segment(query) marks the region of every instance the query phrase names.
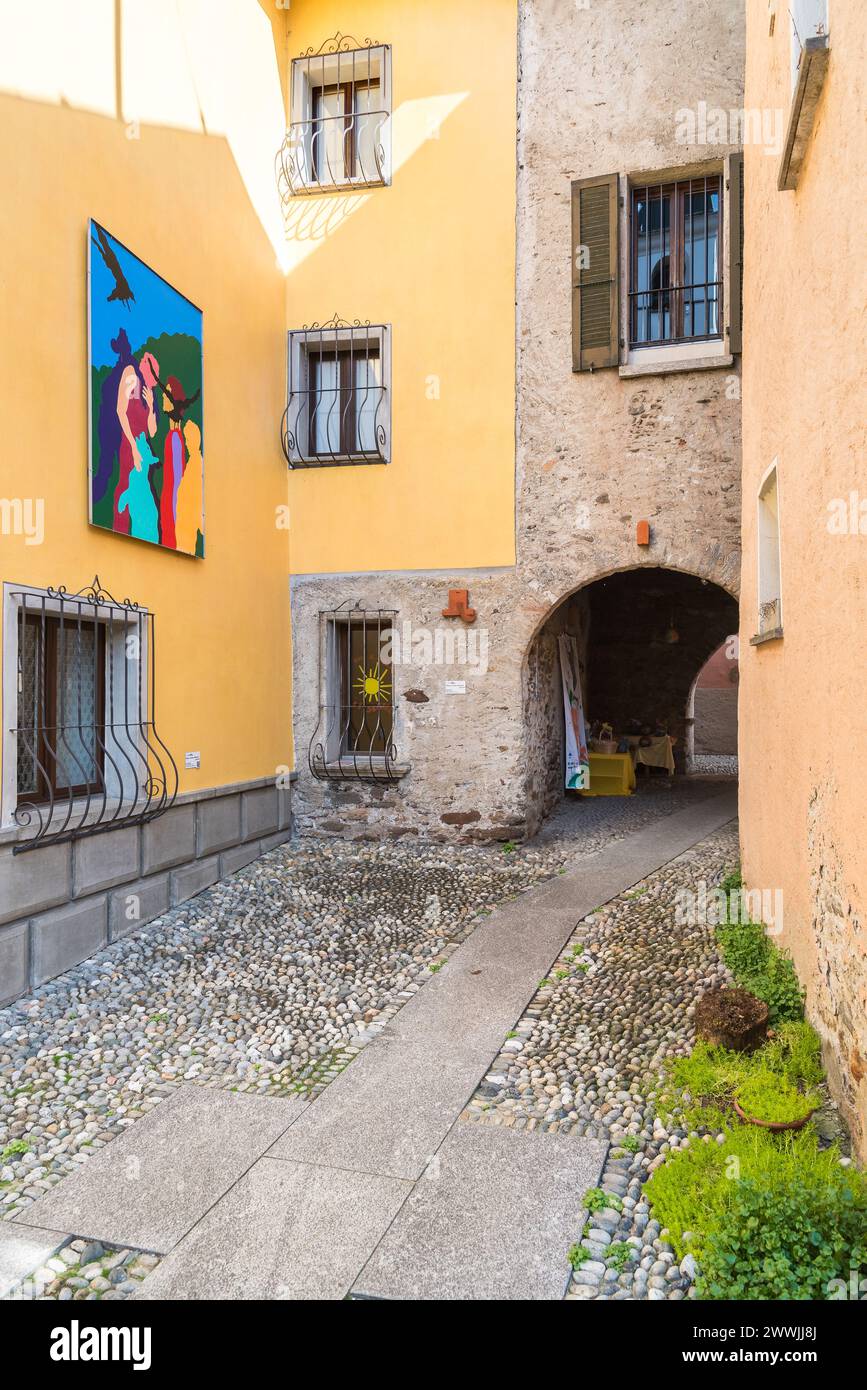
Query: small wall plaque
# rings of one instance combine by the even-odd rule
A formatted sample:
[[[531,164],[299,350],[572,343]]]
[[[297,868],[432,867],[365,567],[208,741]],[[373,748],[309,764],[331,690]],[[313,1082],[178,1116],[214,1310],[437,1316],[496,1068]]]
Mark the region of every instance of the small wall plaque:
[[[466,680],[446,680],[445,685],[445,691],[447,695],[466,694]]]

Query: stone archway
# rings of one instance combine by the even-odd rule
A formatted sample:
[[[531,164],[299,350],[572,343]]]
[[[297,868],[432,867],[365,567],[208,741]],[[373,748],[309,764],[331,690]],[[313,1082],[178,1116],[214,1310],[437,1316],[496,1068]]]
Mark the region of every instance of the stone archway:
[[[527,831],[532,834],[563,797],[563,716],[557,638],[562,631],[576,636],[581,654],[585,709],[588,719],[603,719],[622,730],[628,719],[650,726],[663,725],[676,740],[675,758],[678,771],[685,771],[688,702],[697,672],[730,632],[737,631],[737,603],[735,597],[715,581],[673,568],[647,565],[618,571],[590,581],[554,604],[537,628],[528,646],[524,674],[524,727],[526,762]]]
[[[736,759],[738,750],[738,693],[739,673],[736,634],[730,634],[711,655],[697,672],[688,696],[686,754],[687,770],[700,772],[715,761]]]

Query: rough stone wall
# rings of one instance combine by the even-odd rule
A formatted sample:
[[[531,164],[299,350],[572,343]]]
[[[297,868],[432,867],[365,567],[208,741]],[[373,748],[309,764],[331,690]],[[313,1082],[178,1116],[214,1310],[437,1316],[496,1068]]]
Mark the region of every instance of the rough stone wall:
[[[528,809],[528,833],[533,833],[542,819],[552,811],[564,794],[564,707],[558,643],[559,634],[564,633],[577,637],[583,692],[587,687],[587,650],[589,615],[586,594],[580,593],[557,608],[531,643],[526,664],[523,701],[525,710],[526,788]]]
[[[424,575],[394,574],[294,578],[292,599],[295,664],[294,694],[297,779],[293,792],[293,812],[298,829],[363,838],[417,834],[440,840],[516,839],[524,833],[524,777],[522,723],[522,657],[538,612],[522,620],[515,611],[516,583],[513,570],[482,574]],[[318,782],[311,776],[307,764],[308,747],[319,722],[322,613],[343,604],[397,610],[398,631],[408,621],[414,632],[443,630],[459,634],[463,623],[441,617],[451,588],[470,588],[471,603],[480,611],[474,626],[488,643],[488,670],[464,664],[396,664],[393,668],[396,713],[394,735],[398,764],[409,766],[409,774],[391,786]],[[447,681],[466,681],[465,694],[447,694]]]
[[[697,688],[694,697],[694,750],[695,754],[738,755],[738,694],[736,685],[726,688]]]
[[[815,789],[807,812],[807,840],[812,910],[810,927],[816,967],[808,983],[808,1009],[824,1043],[824,1058],[834,1094],[842,1106],[857,1152],[867,1152],[867,976],[863,967],[867,945],[864,923],[857,910],[833,833],[835,788],[831,782]]]
[[[514,838],[533,831],[556,799],[562,716],[555,698],[556,666],[550,634],[534,641],[558,605],[598,578],[634,567],[667,567],[708,580],[735,595],[739,584],[740,468],[738,363],[718,369],[625,379],[615,368],[576,376],[571,369],[571,179],[617,171],[624,176],[723,158],[729,146],[697,150],[676,141],[676,112],[701,101],[737,109],[743,104],[742,0],[679,0],[668,6],[611,0],[579,10],[571,0],[524,0],[520,3],[518,116],[516,566],[515,570],[296,577],[293,581],[295,737],[299,776],[292,803],[301,830],[369,836],[419,833],[439,839]],[[399,621],[436,627],[450,588],[467,588],[489,641],[490,667],[485,675],[433,666],[396,672],[398,757],[412,769],[394,788],[331,787],[313,781],[306,767],[307,747],[318,718],[319,613],[347,600],[399,610]],[[634,536],[638,519],[651,521],[652,545],[639,550]],[[447,695],[445,680],[467,679],[466,695]],[[406,701],[410,689],[421,689],[427,702]]]
[[[526,584],[559,597],[598,576],[638,563],[665,565],[714,579],[736,593],[739,579],[740,449],[738,367],[626,379],[613,368],[575,375],[571,369],[571,180],[616,172],[626,176],[724,157],[730,147],[703,149],[676,143],[676,112],[700,102],[736,109],[743,101],[743,6],[740,0],[685,0],[669,5],[640,5],[623,0],[578,9],[567,0],[524,0],[520,7],[517,329],[518,333],[518,565]],[[652,543],[648,551],[637,549],[634,529],[641,518],[651,521]]]

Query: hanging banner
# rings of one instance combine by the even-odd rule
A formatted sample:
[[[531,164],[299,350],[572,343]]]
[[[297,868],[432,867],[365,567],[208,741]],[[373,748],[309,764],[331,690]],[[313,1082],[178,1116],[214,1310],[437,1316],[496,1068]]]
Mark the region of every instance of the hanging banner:
[[[566,762],[565,785],[567,789],[580,790],[589,788],[590,776],[580,679],[578,644],[575,637],[560,633],[558,639],[564,701]]]

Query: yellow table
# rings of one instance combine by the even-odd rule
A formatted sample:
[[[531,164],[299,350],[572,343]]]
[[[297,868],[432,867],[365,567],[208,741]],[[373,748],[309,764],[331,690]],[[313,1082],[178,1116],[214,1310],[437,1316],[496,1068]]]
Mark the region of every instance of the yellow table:
[[[580,796],[630,796],[636,784],[635,772],[632,756],[628,753],[603,754],[590,751],[589,755],[590,777],[590,786],[580,791]]]

